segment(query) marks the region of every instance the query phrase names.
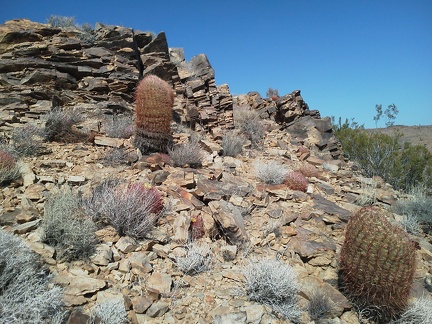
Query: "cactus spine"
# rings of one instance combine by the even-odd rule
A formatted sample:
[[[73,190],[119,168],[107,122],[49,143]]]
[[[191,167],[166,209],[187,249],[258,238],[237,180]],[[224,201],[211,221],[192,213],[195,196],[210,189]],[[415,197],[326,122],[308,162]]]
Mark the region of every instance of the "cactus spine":
[[[135,133],[134,144],[144,154],[152,152],[167,152],[167,147],[171,140],[171,130],[172,110],[174,102],[174,94],[170,85],[165,81],[154,75],[148,75],[140,81],[137,87],[135,95]]]
[[[343,290],[353,301],[359,309],[368,310],[372,316],[379,322],[387,322],[402,312],[407,305],[415,269],[415,253],[416,249],[414,243],[403,230],[391,224],[385,217],[381,209],[374,207],[365,207],[352,216],[347,226],[345,240],[341,249],[340,264],[340,282]]]

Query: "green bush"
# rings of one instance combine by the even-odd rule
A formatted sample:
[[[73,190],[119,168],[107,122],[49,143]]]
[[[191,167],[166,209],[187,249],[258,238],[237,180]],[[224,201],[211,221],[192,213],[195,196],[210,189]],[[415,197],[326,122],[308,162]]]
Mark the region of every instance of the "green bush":
[[[397,189],[407,190],[411,187],[419,183],[424,183],[429,189],[432,185],[432,154],[428,151],[426,147],[419,145],[413,145],[408,142],[401,146],[398,142],[401,135],[399,134],[392,136],[384,134],[372,132],[367,132],[360,128],[342,127],[336,127],[335,135],[341,142],[344,152],[350,160],[357,162],[360,166],[365,176],[371,177],[376,175],[381,177],[387,182]]]

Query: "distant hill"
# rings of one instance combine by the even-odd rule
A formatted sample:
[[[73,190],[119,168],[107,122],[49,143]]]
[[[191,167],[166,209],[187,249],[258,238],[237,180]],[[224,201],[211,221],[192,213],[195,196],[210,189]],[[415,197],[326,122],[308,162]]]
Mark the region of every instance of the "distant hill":
[[[409,126],[397,125],[386,128],[367,129],[367,131],[379,132],[384,134],[393,135],[400,133],[402,134],[400,141],[404,142],[408,141],[415,145],[425,145],[432,153],[432,125],[422,126]]]

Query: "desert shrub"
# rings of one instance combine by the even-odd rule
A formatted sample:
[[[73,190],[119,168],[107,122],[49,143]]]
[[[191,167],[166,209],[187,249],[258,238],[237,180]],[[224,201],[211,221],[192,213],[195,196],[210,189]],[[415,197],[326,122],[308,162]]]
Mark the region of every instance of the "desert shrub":
[[[209,269],[212,261],[212,256],[210,247],[206,244],[199,242],[191,242],[185,246],[187,252],[185,256],[180,256],[176,257],[176,262],[177,266],[180,270],[186,274],[190,275],[194,275],[205,271]]]
[[[418,235],[421,231],[421,226],[419,221],[417,218],[417,217],[409,215],[403,215],[403,219],[400,221],[400,225],[406,232],[414,235]]]
[[[308,306],[308,311],[310,316],[312,320],[317,321],[324,319],[329,316],[330,313],[332,309],[331,301],[327,295],[322,292],[317,290],[318,291],[315,291],[311,294],[310,299]]]
[[[108,179],[96,186],[90,195],[84,199],[84,205],[87,212],[92,217],[95,222],[100,222],[114,226],[120,235],[127,235],[136,238],[143,238],[152,229],[163,212],[163,202],[160,192],[155,188],[143,183],[138,182],[134,183],[124,182],[117,179]]]
[[[226,156],[230,156],[234,157],[242,153],[243,149],[243,145],[245,145],[246,141],[246,140],[243,135],[242,135],[235,131],[230,131],[225,134],[222,139],[222,143],[223,155]]]
[[[20,168],[18,164],[17,163],[16,159],[11,152],[8,151],[3,149],[0,149],[0,184],[7,183],[8,183],[19,178],[20,176]]]
[[[89,324],[99,323],[102,324],[122,324],[129,323],[123,300],[119,298],[120,299],[107,300],[96,304],[91,313]]]
[[[353,129],[348,127],[337,130],[335,134],[342,144],[344,151],[351,160],[358,163],[367,177],[380,176],[386,181],[398,189],[407,189],[418,183],[425,183],[428,187],[432,187],[432,179],[429,174],[432,174],[432,154],[424,146],[405,143],[402,147],[398,143],[401,134],[393,136],[377,133],[369,133],[361,129]]]
[[[83,23],[80,28],[81,32],[78,36],[81,41],[88,43],[92,45],[96,43],[97,39],[97,36],[92,26],[88,23]]]
[[[300,172],[296,171],[292,171],[287,174],[284,180],[284,182],[290,189],[295,190],[306,192],[308,185],[306,177]]]
[[[69,260],[73,260],[90,257],[95,251],[95,246],[97,242],[95,234],[96,230],[96,226],[92,220],[84,212],[80,199],[77,194],[68,189],[64,189],[50,196],[45,204],[45,210],[42,222],[42,227],[44,231],[44,242],[56,247],[58,249],[60,257]]]
[[[81,137],[79,133],[74,129],[72,127],[82,121],[82,117],[76,109],[70,109],[68,110],[57,108],[50,111],[45,117],[46,121],[45,123],[45,127],[43,131],[44,138],[48,141],[55,141],[66,142],[73,141]]]
[[[288,172],[288,170],[282,165],[274,161],[265,162],[257,161],[254,165],[255,174],[257,178],[267,184],[279,184],[283,183]]]
[[[62,305],[62,291],[60,287],[50,285],[50,277],[41,267],[37,257],[20,238],[12,234],[6,232],[0,229],[0,323],[61,323],[64,316]]]
[[[408,220],[413,221],[413,219],[425,225],[425,231],[429,232],[432,227],[432,197],[428,196],[424,191],[419,191],[414,188],[411,193],[408,198],[399,200],[394,204],[392,208],[395,213],[405,216]]]
[[[279,98],[279,93],[277,89],[269,88],[266,93],[266,96],[271,99],[275,101]]]
[[[52,15],[47,19],[47,23],[53,27],[61,27],[59,28],[66,27],[76,27],[77,25],[75,21],[75,17],[68,17],[56,15]]]
[[[173,149],[168,149],[168,153],[173,162],[175,166],[183,166],[188,165],[191,167],[197,167],[202,165],[203,155],[199,143],[195,141],[190,141],[188,142],[176,145]]]
[[[356,204],[362,206],[368,206],[374,204],[377,200],[377,182],[372,179],[368,179],[362,178],[360,179],[361,191],[359,196],[355,201]]]
[[[112,118],[107,118],[105,125],[105,130],[106,134],[110,137],[117,138],[129,138],[133,135],[134,129],[133,123],[132,116],[123,116],[113,115]]]
[[[30,124],[26,124],[25,126],[21,127],[14,128],[11,135],[11,146],[16,153],[20,156],[29,156],[36,155],[40,153],[43,147],[43,136],[42,129],[34,125]]]
[[[102,163],[107,166],[116,166],[129,163],[129,159],[130,153],[123,147],[119,147],[121,148],[113,148],[108,151],[102,159]]]
[[[250,300],[269,306],[292,321],[297,321],[300,311],[297,304],[298,300],[297,294],[299,289],[296,275],[294,269],[290,266],[286,265],[279,261],[272,259],[251,259],[248,265],[244,267],[242,272],[246,280],[245,285],[246,294]]]
[[[432,323],[432,299],[429,297],[420,297],[414,301],[400,317],[399,319],[391,322],[391,324],[421,324]]]
[[[252,145],[256,147],[260,143],[264,137],[265,133],[264,127],[259,116],[258,112],[247,107],[236,107],[233,111],[233,116],[235,128],[239,130],[246,135],[247,138],[251,141]]]

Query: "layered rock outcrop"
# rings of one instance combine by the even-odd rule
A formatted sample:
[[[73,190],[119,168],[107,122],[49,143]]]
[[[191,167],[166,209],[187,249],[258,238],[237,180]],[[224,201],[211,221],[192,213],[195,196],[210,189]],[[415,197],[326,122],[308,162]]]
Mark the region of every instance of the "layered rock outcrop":
[[[169,48],[165,33],[161,32],[157,35],[147,32],[134,31],[130,28],[97,24],[94,30],[82,30],[74,27],[58,28],[22,19],[9,21],[0,26],[0,104],[2,108],[0,112],[0,131],[10,130],[14,124],[37,121],[54,107],[75,107],[91,118],[103,114],[133,113],[134,91],[138,81],[143,75],[154,74],[172,84],[177,96],[175,107],[175,119],[194,128],[198,125],[205,130],[216,128],[233,128],[233,106],[247,105],[258,111],[261,117],[277,121],[286,131],[291,132],[293,123],[297,122],[294,132],[299,143],[305,144],[305,133],[312,129],[316,130],[316,135],[310,144],[312,148],[324,152],[329,151],[334,159],[341,153],[332,134],[330,120],[321,120],[318,111],[309,109],[298,90],[274,100],[263,98],[256,92],[233,97],[227,84],[216,86],[215,73],[206,55],[199,54],[186,61],[183,48]],[[89,128],[97,128],[95,121]]]

